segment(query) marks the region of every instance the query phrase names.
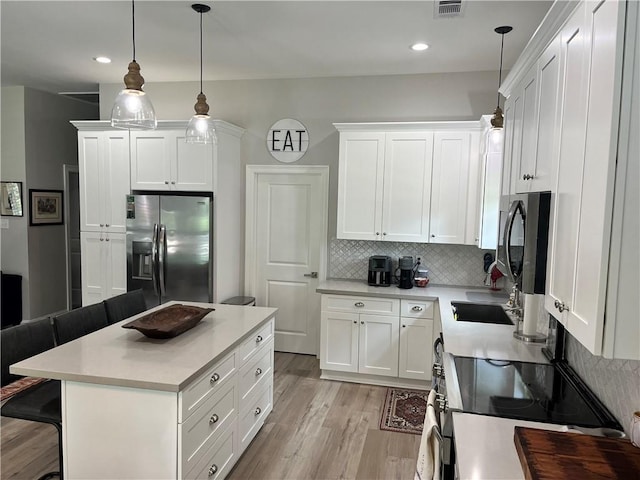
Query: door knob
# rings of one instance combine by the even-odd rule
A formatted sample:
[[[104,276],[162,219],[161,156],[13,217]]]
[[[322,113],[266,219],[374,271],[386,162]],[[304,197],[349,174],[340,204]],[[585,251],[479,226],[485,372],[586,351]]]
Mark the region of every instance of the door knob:
[[[305,277],[315,278],[318,278],[318,272],[310,272],[312,273],[304,274]]]

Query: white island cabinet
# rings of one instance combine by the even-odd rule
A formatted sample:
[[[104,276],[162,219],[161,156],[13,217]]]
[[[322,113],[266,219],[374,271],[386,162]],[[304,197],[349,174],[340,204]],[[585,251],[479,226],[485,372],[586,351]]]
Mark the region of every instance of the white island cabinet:
[[[191,303],[187,304],[215,308],[193,328],[172,339],[149,339],[137,331],[120,328],[126,321],[105,328],[11,366],[11,373],[62,380],[63,463],[65,479],[216,479],[225,477],[264,423],[273,403],[273,330],[276,308]]]

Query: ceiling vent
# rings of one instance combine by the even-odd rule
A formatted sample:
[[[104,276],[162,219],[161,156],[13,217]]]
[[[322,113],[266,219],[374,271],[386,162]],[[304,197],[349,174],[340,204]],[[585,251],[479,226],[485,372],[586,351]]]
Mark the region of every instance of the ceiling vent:
[[[441,0],[434,3],[435,10],[434,15],[435,18],[446,18],[457,17],[462,16],[463,10],[462,0]]]

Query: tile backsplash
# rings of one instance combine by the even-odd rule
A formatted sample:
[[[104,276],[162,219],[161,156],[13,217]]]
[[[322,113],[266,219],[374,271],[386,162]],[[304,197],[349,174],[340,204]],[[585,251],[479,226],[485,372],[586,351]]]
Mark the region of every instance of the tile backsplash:
[[[593,355],[567,332],[566,353],[567,360],[572,367],[595,394],[607,407],[624,428],[626,433],[630,433],[630,425],[633,412],[640,411],[640,361],[626,360],[613,360]]]
[[[399,257],[407,255],[421,258],[421,264],[428,268],[429,272],[430,283],[444,285],[483,286],[486,274],[483,270],[483,255],[488,252],[495,256],[495,251],[481,250],[474,246],[462,245],[428,244],[393,242],[346,240],[333,238],[329,244],[329,278],[366,280],[368,272],[368,257],[374,255],[387,255],[391,257],[395,269]]]

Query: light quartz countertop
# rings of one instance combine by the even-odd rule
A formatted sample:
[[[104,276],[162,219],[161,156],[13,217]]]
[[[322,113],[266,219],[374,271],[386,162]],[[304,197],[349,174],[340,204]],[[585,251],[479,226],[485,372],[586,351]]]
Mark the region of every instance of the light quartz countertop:
[[[549,363],[542,353],[540,344],[527,344],[513,338],[514,326],[465,322],[459,322],[454,319],[450,301],[459,301],[504,304],[509,296],[504,292],[494,292],[485,287],[462,287],[429,285],[424,288],[401,289],[394,285],[387,287],[371,287],[364,281],[338,280],[327,280],[319,285],[316,291],[323,294],[332,294],[420,300],[438,301],[444,344],[444,350],[452,355],[540,363]]]
[[[558,431],[567,431],[566,427],[560,425],[488,416],[453,412],[453,421],[457,458],[458,480],[519,480],[525,478],[517,453],[514,440],[514,427],[517,426]]]
[[[254,331],[276,315],[276,308],[185,302],[169,302],[152,309],[12,365],[10,370],[13,374],[89,383],[175,392],[179,391],[245,339]],[[136,330],[123,329],[122,325],[140,316],[175,303],[216,309],[201,320],[195,327],[171,339],[151,339]]]

